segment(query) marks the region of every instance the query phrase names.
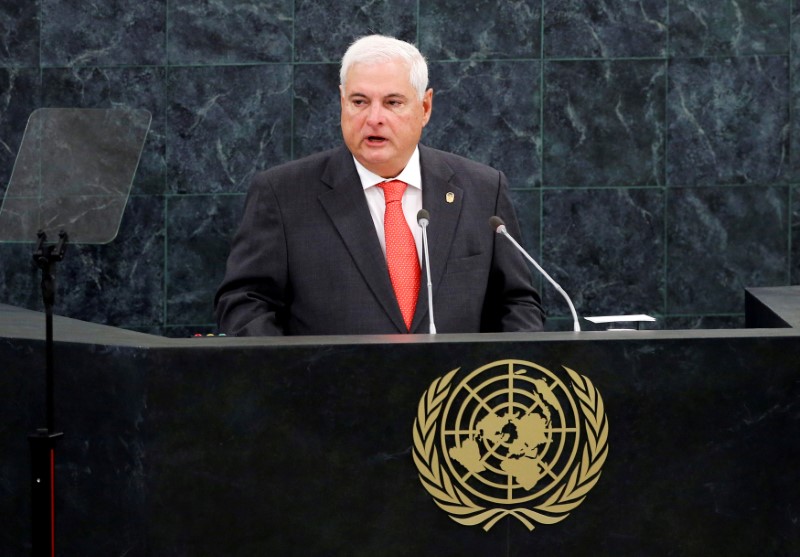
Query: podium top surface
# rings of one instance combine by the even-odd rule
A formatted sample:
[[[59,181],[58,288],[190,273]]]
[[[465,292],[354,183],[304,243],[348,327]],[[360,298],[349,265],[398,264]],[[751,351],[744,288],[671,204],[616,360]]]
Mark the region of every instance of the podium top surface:
[[[747,295],[757,299],[763,311],[772,312],[790,326],[782,328],[661,330],[516,333],[446,334],[430,335],[360,335],[277,337],[207,337],[169,338],[58,316],[54,317],[54,338],[57,342],[125,346],[143,348],[229,347],[282,346],[319,346],[328,345],[493,342],[565,341],[579,339],[583,340],[606,341],[634,339],[649,340],[756,337],[800,337],[800,286],[748,288]],[[45,317],[43,313],[0,303],[0,338],[12,339],[45,340]]]

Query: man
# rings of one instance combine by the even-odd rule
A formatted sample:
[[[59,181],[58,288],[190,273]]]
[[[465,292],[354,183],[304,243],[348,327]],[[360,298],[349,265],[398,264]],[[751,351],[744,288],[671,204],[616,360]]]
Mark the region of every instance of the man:
[[[426,61],[413,45],[388,37],[371,35],[354,42],[343,57],[340,78],[341,127],[345,145],[279,166],[255,176],[246,200],[243,219],[234,239],[225,276],[214,300],[220,331],[229,335],[286,335],[428,333],[430,317],[418,211],[424,207],[430,214],[428,233],[435,324],[438,333],[542,330],[540,295],[532,288],[529,267],[509,241],[494,233],[487,222],[494,214],[503,219],[512,235],[520,235],[504,174],[486,166],[418,144],[423,128],[431,117],[433,91],[427,88],[428,77]]]

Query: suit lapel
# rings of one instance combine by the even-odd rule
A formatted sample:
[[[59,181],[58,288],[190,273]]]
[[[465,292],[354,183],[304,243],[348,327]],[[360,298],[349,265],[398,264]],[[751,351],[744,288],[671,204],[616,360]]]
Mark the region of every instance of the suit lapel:
[[[324,171],[321,180],[331,188],[319,196],[319,200],[345,244],[354,262],[381,306],[401,333],[406,330],[389,277],[385,257],[380,246],[358,174],[349,151],[344,146],[334,153]]]
[[[451,167],[444,162],[435,150],[420,145],[420,159],[423,187],[423,206],[430,214],[430,224],[427,230],[430,253],[432,292],[436,293],[441,282],[461,212],[464,191],[457,184],[457,179]],[[426,271],[423,266],[422,284],[417,309],[411,330],[415,332],[427,332],[427,325],[421,328],[420,325],[428,320],[427,283]]]

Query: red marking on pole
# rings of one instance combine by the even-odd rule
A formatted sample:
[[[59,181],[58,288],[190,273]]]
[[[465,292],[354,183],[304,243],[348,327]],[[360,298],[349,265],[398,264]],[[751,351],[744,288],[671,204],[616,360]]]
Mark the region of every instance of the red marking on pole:
[[[54,451],[52,448],[50,451],[50,517],[51,525],[50,523],[51,537],[51,557],[55,557],[55,498],[54,479],[55,475],[54,470]]]

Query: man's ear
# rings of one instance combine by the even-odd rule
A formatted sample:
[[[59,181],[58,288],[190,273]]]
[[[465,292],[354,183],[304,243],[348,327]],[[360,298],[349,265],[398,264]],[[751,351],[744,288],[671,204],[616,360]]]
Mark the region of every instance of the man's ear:
[[[422,101],[423,107],[423,127],[427,124],[430,119],[432,110],[433,88],[429,88],[424,94]]]

